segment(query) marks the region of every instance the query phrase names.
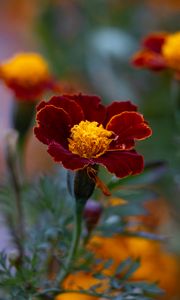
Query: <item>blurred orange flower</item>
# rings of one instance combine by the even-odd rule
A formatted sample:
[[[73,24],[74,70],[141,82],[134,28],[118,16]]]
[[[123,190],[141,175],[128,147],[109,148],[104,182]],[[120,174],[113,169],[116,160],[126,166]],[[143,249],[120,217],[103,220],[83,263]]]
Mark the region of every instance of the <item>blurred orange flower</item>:
[[[82,271],[78,271],[80,272],[73,273],[68,276],[65,280],[63,286],[64,288],[68,290],[68,289],[79,290],[83,289],[87,290],[96,285],[98,285],[97,291],[100,292],[101,292],[107,288],[108,286],[108,281],[106,280],[98,279],[96,278],[90,273]]]
[[[161,242],[138,237],[123,236],[119,235],[115,235],[112,237],[107,237],[95,236],[90,239],[88,246],[89,250],[93,252],[97,258],[104,260],[112,259],[114,262],[109,268],[102,271],[107,275],[112,275],[120,263],[130,257],[134,260],[140,257],[141,265],[131,276],[130,280],[138,281],[157,282],[160,288],[162,288],[165,292],[164,296],[159,297],[164,300],[174,299],[178,300],[180,293],[178,285],[178,280],[180,273],[177,256],[169,252]],[[155,232],[155,227],[158,231],[158,227],[169,220],[170,216],[165,201],[160,198],[160,199],[148,201],[145,206],[149,213],[148,217],[144,216],[128,217],[128,220],[140,221],[141,227],[135,226],[132,230],[132,232],[141,229]],[[102,280],[94,278],[91,273],[81,271],[69,275],[64,282],[64,288],[67,290],[75,290],[77,291],[82,289],[89,290],[94,285],[102,284],[98,288],[98,292],[104,292],[108,287],[108,281],[104,279]],[[88,300],[99,299],[99,298],[78,294],[67,293],[58,296],[55,300],[72,300],[70,299]],[[119,198],[110,198],[108,204],[114,206],[127,204],[126,200]],[[97,271],[103,266],[102,265],[94,266],[94,270]],[[157,204],[159,209],[157,212]],[[123,273],[118,276],[123,276]]]
[[[96,256],[105,259],[114,259],[114,264],[106,271],[110,276],[121,262],[129,257],[133,259],[141,258],[141,264],[139,268],[134,273],[131,278],[133,280],[143,281],[146,280],[150,282],[158,282],[160,287],[165,290],[166,293],[163,299],[167,299],[168,300],[173,296],[177,295],[178,291],[178,276],[179,272],[178,267],[177,258],[173,255],[167,252],[158,241],[154,241],[136,237],[125,237],[123,236],[103,237],[96,236],[91,239],[90,246],[91,250],[95,252]]]
[[[139,51],[133,56],[132,61],[133,65],[140,68],[146,68],[155,71],[160,71],[166,69],[170,69],[174,71],[177,78],[179,78],[180,74],[180,51],[179,53],[180,45],[180,31],[172,34],[166,33],[156,33],[150,34],[144,39],[142,43],[143,49]]]
[[[126,222],[127,220],[128,230],[134,231],[143,230],[153,233],[153,232],[158,234],[161,230],[163,226],[169,222],[171,222],[171,218],[169,208],[166,199],[165,199],[161,197],[153,199],[143,202],[143,206],[146,211],[146,215],[130,216],[124,218]],[[112,206],[127,205],[128,201],[121,198],[117,198],[113,197],[109,199],[107,206],[111,205]]]
[[[165,295],[160,298],[164,300],[177,299],[172,297],[178,297],[178,280],[179,272],[176,257],[164,249],[163,249],[161,244],[157,241],[148,240],[143,238],[118,236],[110,237],[104,237],[94,236],[90,242],[89,247],[95,254],[97,258],[106,259],[104,260],[113,259],[115,263],[108,269],[104,270],[104,274],[111,275],[122,261],[130,257],[134,259],[141,258],[141,265],[135,272],[130,279],[137,281],[157,282],[160,287],[165,290]],[[64,282],[64,288],[71,291],[72,290],[76,291],[84,289],[85,290],[89,290],[92,286],[100,284],[100,287],[97,288],[98,292],[103,292],[108,288],[108,284],[107,280],[97,279],[92,276],[92,274],[81,271],[69,275]],[[73,299],[92,300],[99,298],[76,293],[59,294],[54,300],[69,300]]]
[[[59,295],[54,299],[57,300],[94,300],[99,298],[93,296],[85,295],[78,293],[64,293]]]
[[[168,15],[169,14],[173,12],[178,13],[180,10],[180,1],[178,0],[149,0],[149,5],[154,9],[158,10],[158,12],[162,12],[163,14],[167,11]],[[162,9],[163,7],[163,11]]]
[[[53,89],[54,83],[51,75],[50,74],[48,65],[44,59],[40,55],[36,53],[20,53],[5,61],[0,64],[0,79],[3,80],[6,85],[11,89],[12,89],[15,94],[17,99],[21,100],[25,100],[36,101],[38,97],[40,97],[45,91],[49,89]]]
[[[108,284],[107,280],[103,280],[97,279],[96,278],[92,276],[92,274],[85,272],[81,271],[69,275],[65,280],[63,286],[65,290],[71,290],[78,291],[83,289],[84,290],[88,290],[93,287],[93,286],[98,285],[97,292],[102,292],[107,289],[108,285]],[[98,299],[97,297],[93,296],[85,295],[78,293],[69,293],[65,294],[66,293],[58,295],[55,299],[56,300],[82,300],[91,300]]]

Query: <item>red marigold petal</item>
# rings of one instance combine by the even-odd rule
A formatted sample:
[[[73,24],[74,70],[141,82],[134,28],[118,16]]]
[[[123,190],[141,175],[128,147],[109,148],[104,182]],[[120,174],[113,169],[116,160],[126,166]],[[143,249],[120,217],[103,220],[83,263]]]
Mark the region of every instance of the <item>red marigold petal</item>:
[[[62,109],[56,107],[52,105],[48,105],[43,108],[37,113],[37,120],[38,126],[34,128],[34,132],[37,138],[42,142],[47,145],[54,141],[55,141],[64,145],[64,146],[67,145],[67,138],[69,134],[69,130],[71,126],[71,120],[67,113]]]
[[[147,49],[160,54],[161,52],[162,47],[166,39],[168,34],[166,33],[162,33],[163,32],[159,33],[154,33],[150,34],[146,37],[144,38],[142,43],[145,48],[147,48]]]
[[[52,105],[56,107],[61,108],[66,111],[69,115],[72,121],[72,125],[81,123],[79,122],[83,120],[84,120],[84,114],[82,109],[80,105],[75,101],[68,98],[66,98],[62,96],[53,96],[48,102],[42,101],[37,107],[37,111],[38,111],[45,107],[49,105]]]
[[[47,102],[43,100],[44,101],[42,101],[36,106],[36,110],[37,112],[41,110],[43,108],[48,105],[48,102]]]
[[[166,68],[166,63],[162,55],[156,53],[149,50],[144,50],[137,52],[133,57],[131,61],[134,66],[140,68],[146,68],[155,71],[160,71]]]
[[[117,177],[122,178],[131,175],[135,175],[140,173],[143,171],[144,165],[143,156],[140,155],[133,150],[131,151],[117,151],[107,152],[102,156],[96,159],[96,162],[106,167],[109,171],[109,172],[114,173]]]
[[[115,115],[119,114],[125,111],[137,111],[137,106],[130,101],[114,101],[109,105],[107,107],[107,113],[106,117],[105,124],[107,124],[111,118]]]
[[[54,142],[50,144],[48,148],[48,152],[53,158],[55,162],[57,162],[62,163],[65,168],[72,170],[77,170],[82,169],[88,165],[89,163],[88,159],[84,158],[81,157],[75,154],[74,154],[67,149],[65,148],[61,145],[55,142]]]
[[[142,115],[136,112],[130,111],[132,112],[123,112],[111,118],[111,119],[108,124],[107,123],[106,129],[112,131],[118,136],[117,140],[112,142],[110,150],[111,149],[121,149],[125,150],[130,149],[134,146],[134,140],[140,140],[144,139],[148,137],[152,134],[152,130],[151,129],[145,121]]]
[[[128,139],[128,138],[122,142],[122,139],[119,137],[116,138],[116,139],[112,141],[109,147],[109,150],[108,151],[126,150],[130,150],[134,148],[135,147],[135,143],[134,139]]]
[[[83,110],[84,114],[86,120],[91,121],[96,121],[100,124],[102,124],[105,118],[106,114],[106,108],[99,102],[101,102],[101,98],[97,96],[91,95],[80,94],[76,95],[64,95],[65,98],[67,98],[71,99],[75,101],[80,105]]]
[[[25,101],[29,101],[36,102],[38,98],[40,98],[45,90],[49,89],[48,84],[48,82],[45,82],[37,84],[32,87],[33,86],[23,86],[18,82],[15,80],[11,80],[6,82],[7,86],[14,91],[15,94],[17,99],[20,100]]]
[[[142,68],[147,66],[146,65],[145,63],[146,59],[147,51],[142,50],[137,52],[133,55],[133,56],[131,60],[131,63],[136,67]]]

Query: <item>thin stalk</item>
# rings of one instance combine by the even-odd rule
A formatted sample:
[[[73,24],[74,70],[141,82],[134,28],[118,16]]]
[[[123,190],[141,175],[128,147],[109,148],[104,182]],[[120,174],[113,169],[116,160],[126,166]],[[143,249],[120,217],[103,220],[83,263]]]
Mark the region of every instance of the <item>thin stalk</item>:
[[[92,233],[92,231],[88,231],[84,238],[83,243],[83,244],[85,247],[88,243],[91,237]]]
[[[18,181],[16,174],[12,172],[12,181],[14,189],[15,195],[16,204],[17,210],[17,220],[18,224],[17,225],[17,229],[18,235],[20,240],[24,240],[25,233],[24,232],[24,219],[22,203],[21,191],[21,187],[19,182]]]
[[[179,132],[180,128],[180,89],[179,82],[173,79],[171,83],[171,97],[173,105],[173,109],[175,122],[176,127]]]
[[[22,101],[18,101],[18,99],[15,99],[14,104],[13,112],[12,117],[13,128],[19,133],[19,138],[18,142],[20,150],[22,151],[24,146],[25,138],[29,129],[30,128],[31,128],[34,123],[34,118],[35,102]]]
[[[60,284],[61,284],[66,277],[69,273],[71,264],[73,262],[76,255],[80,239],[81,233],[82,215],[82,208],[79,204],[78,206],[78,200],[75,205],[76,205],[76,207],[74,211],[74,227],[72,241],[69,253],[66,260],[64,266],[66,267],[62,269],[57,277],[58,286]]]
[[[7,153],[6,159],[7,161],[7,165],[9,170],[10,176],[11,181],[14,192],[16,206],[17,214],[16,220],[17,224],[16,233],[16,241],[18,245],[20,252],[20,256],[22,259],[23,253],[22,241],[23,241],[25,236],[24,227],[24,215],[22,203],[22,190],[21,192],[22,186],[19,173],[19,172],[17,160],[17,156],[16,149],[13,148],[15,147],[12,147],[11,143],[7,144],[7,149],[6,147]]]

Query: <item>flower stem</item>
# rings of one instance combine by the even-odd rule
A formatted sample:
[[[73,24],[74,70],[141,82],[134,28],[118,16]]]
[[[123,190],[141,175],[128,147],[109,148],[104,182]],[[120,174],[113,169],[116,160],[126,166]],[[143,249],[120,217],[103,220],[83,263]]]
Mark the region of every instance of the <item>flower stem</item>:
[[[16,98],[14,102],[14,103],[12,119],[13,126],[15,130],[19,133],[19,146],[22,151],[23,145],[24,147],[25,138],[30,127],[31,127],[34,116],[35,104],[35,102],[21,101],[23,100],[19,101]]]
[[[179,131],[180,129],[180,91],[179,82],[173,79],[172,83],[171,84],[171,96],[173,104],[174,116],[176,129]]]
[[[58,286],[60,284],[61,284],[66,277],[69,273],[70,271],[70,267],[76,255],[80,239],[81,233],[82,216],[82,212],[83,206],[81,205],[81,201],[76,201],[75,205],[74,216],[74,227],[72,241],[69,253],[66,260],[64,268],[62,269],[57,277]]]
[[[17,224],[16,233],[16,241],[19,248],[20,254],[20,258],[22,259],[24,253],[22,245],[25,237],[24,226],[25,228],[24,219],[24,214],[22,202],[22,185],[20,176],[20,172],[18,163],[18,159],[16,150],[16,144],[14,141],[15,137],[15,133],[10,131],[9,136],[6,137],[7,141],[6,148],[6,159],[7,165],[9,170],[11,183],[14,191],[15,200],[17,213],[16,220]]]

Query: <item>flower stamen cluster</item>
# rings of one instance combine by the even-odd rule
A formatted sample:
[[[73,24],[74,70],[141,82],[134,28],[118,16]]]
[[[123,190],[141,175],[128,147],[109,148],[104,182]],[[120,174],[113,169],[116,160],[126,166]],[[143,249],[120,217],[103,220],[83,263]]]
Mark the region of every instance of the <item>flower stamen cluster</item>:
[[[89,158],[93,158],[101,156],[101,155],[107,151],[112,140],[110,137],[112,137],[113,133],[114,132],[104,129],[104,128],[102,124],[100,125],[96,122],[90,122],[86,120],[87,121],[81,121],[78,125],[74,125],[71,129],[71,135],[69,139],[68,138],[69,144],[69,149],[72,153],[77,154],[82,157]]]

